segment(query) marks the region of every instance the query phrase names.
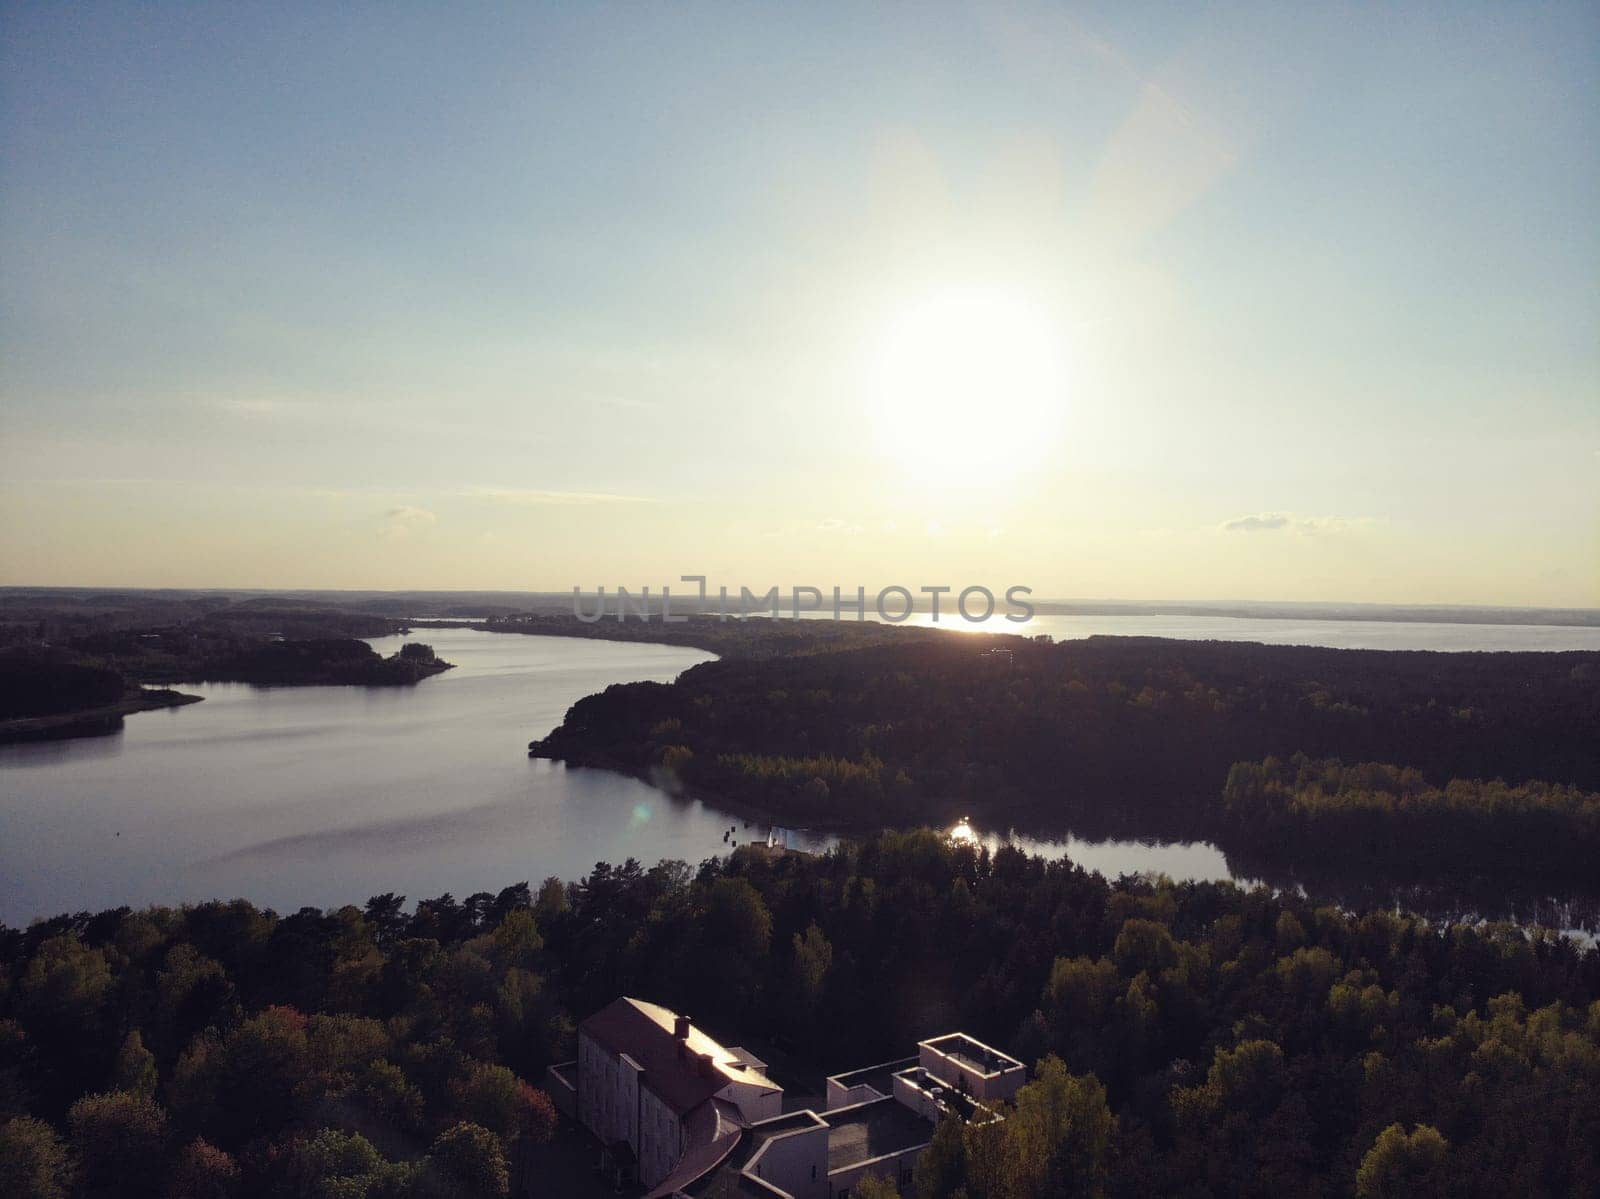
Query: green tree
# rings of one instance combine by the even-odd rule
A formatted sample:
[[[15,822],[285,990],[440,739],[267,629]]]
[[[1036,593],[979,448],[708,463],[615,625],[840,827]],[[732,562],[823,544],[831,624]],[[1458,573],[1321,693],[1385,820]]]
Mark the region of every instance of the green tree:
[[[824,985],[833,963],[833,947],[820,928],[813,921],[802,934],[795,934],[792,941],[797,990],[807,1010],[814,1011],[820,1002]]]
[[[116,1089],[153,1099],[159,1082],[159,1077],[155,1055],[146,1048],[139,1030],[135,1028],[127,1035],[119,1051],[114,1076]]]
[[[1050,1055],[1038,1063],[1034,1080],[1017,1091],[1015,1109],[1003,1123],[1008,1159],[1007,1194],[1015,1199],[1029,1199],[1038,1195],[1098,1197],[1104,1194],[1109,1165],[1110,1142],[1116,1123],[1107,1103],[1105,1089],[1093,1075],[1072,1076],[1060,1059]]]
[[[72,1186],[73,1170],[66,1147],[51,1125],[32,1117],[21,1116],[0,1124],[0,1194],[15,1199],[66,1199]]]
[[[71,1142],[79,1164],[78,1194],[86,1198],[155,1195],[160,1191],[167,1127],[167,1114],[148,1097],[127,1092],[111,1092],[85,1096],[73,1104],[68,1113]]]
[[[915,1182],[917,1199],[948,1199],[967,1183],[967,1161],[962,1120],[952,1116],[947,1116],[938,1123],[929,1146],[918,1159],[915,1169]]]
[[[1360,1199],[1434,1199],[1446,1193],[1449,1144],[1435,1127],[1419,1124],[1409,1136],[1400,1123],[1393,1123],[1382,1131],[1362,1159],[1356,1175],[1356,1193]]]
[[[76,1068],[82,1068],[86,1054],[96,1051],[101,1009],[111,990],[113,978],[107,958],[99,948],[86,946],[74,932],[47,938],[37,947],[22,974],[16,990],[16,1011],[32,1038],[47,1048],[65,1050],[75,1061]]]
[[[305,1025],[309,1067],[326,1075],[356,1072],[376,1061],[384,1059],[393,1048],[393,1038],[382,1023],[370,1018],[346,1014],[319,1014],[309,1018]]]
[[[241,1170],[232,1156],[198,1137],[180,1153],[171,1173],[167,1194],[170,1199],[233,1199],[240,1192]]]
[[[1164,925],[1150,920],[1135,918],[1124,922],[1113,947],[1113,958],[1119,971],[1126,977],[1131,977],[1142,971],[1155,975],[1173,964],[1177,958],[1176,948],[1170,932]]]
[[[749,881],[741,877],[721,877],[710,885],[700,926],[699,952],[695,956],[699,976],[695,990],[727,1021],[742,1021],[757,997],[770,945],[772,917],[761,895]]]
[[[1217,1049],[1206,1083],[1221,1104],[1259,1116],[1264,1115],[1277,1105],[1286,1081],[1284,1058],[1281,1048],[1273,1042],[1257,1039],[1241,1042],[1234,1050]]]
[[[310,1078],[312,1064],[305,1017],[292,1008],[270,1007],[244,1022],[224,1039],[220,1064],[221,1076],[217,1101],[224,1128],[235,1137],[244,1138],[258,1132],[273,1133],[298,1111],[300,1089]]]
[[[570,911],[570,903],[566,883],[558,877],[552,876],[545,879],[540,888],[533,909],[536,920],[543,924],[547,924]]]
[[[475,1062],[467,1078],[459,1087],[459,1111],[467,1119],[490,1130],[507,1143],[528,1134],[537,1143],[548,1141],[554,1132],[555,1114],[548,1096],[532,1087],[503,1065]]]
[[[439,1136],[430,1149],[426,1159],[427,1168],[447,1181],[457,1184],[472,1199],[501,1199],[509,1193],[509,1173],[503,1149],[499,1140],[491,1131],[477,1124],[463,1122],[454,1125]]]
[[[711,943],[724,953],[743,960],[763,959],[769,950],[772,924],[771,916],[760,894],[750,882],[742,878],[726,877],[718,879],[712,886],[705,916],[706,932]]]
[[[494,930],[494,958],[502,969],[510,967],[530,967],[534,962],[535,956],[544,946],[533,911],[525,908],[517,908],[508,913]]]
[[[897,1185],[887,1178],[877,1175],[867,1175],[859,1180],[852,1192],[860,1199],[901,1199]]]
[[[1286,909],[1280,913],[1276,925],[1276,944],[1279,952],[1286,954],[1304,945],[1306,940],[1304,927],[1292,911]]]
[[[407,1078],[403,1070],[393,1062],[382,1060],[368,1065],[362,1073],[357,1092],[368,1109],[394,1128],[406,1134],[416,1134],[422,1129],[425,1107],[423,1095]]]
[[[396,1170],[365,1137],[324,1127],[311,1138],[295,1142],[285,1155],[279,1190],[284,1199],[364,1199],[377,1188],[390,1181]]]

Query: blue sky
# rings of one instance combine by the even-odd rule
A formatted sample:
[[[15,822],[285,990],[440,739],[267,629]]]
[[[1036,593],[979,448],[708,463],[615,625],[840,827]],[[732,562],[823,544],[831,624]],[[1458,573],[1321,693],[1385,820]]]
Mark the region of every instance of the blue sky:
[[[561,588],[709,573],[735,584],[1027,583],[1044,595],[1600,605],[1600,17],[1593,5],[1356,7],[699,5],[486,7],[132,6],[5,6],[0,88],[0,580],[6,583]],[[940,410],[879,368],[892,332],[945,296],[993,296],[1050,332],[1049,356],[1001,322],[923,336],[929,377],[978,380]]]

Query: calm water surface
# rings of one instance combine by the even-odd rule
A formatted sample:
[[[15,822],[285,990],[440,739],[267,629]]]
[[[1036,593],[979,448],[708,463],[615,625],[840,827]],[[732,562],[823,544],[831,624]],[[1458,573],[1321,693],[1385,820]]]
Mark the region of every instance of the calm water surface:
[[[557,726],[574,700],[621,681],[668,680],[712,655],[675,647],[426,629],[425,639],[458,668],[409,688],[314,687],[269,689],[240,684],[187,684],[180,689],[206,696],[203,704],[130,716],[117,736],[0,748],[0,919],[13,925],[60,911],[239,896],[284,910],[357,901],[387,890],[420,897],[497,889],[518,880],[584,874],[599,860],[681,858],[694,862],[726,849],[720,836],[733,819],[621,776],[526,758],[525,743]],[[379,652],[392,653],[402,638],[374,639]]]
[[[680,859],[693,863],[729,849],[722,834],[736,824],[736,840],[764,838],[766,829],[618,775],[525,758],[525,743],[557,726],[574,700],[624,680],[668,680],[712,655],[676,647],[430,628],[421,635],[458,668],[409,688],[262,688],[240,684],[190,684],[180,689],[207,697],[201,705],[131,716],[117,736],[0,748],[0,920],[13,925],[56,912],[239,896],[282,910],[356,902],[389,890],[418,899],[450,892],[458,896],[552,875],[577,879],[600,861]],[[1399,648],[1506,649],[1600,648],[1600,630],[1161,617],[1043,617],[1025,631],[1065,637],[1115,632]],[[1110,876],[1154,870],[1180,880],[1220,880],[1236,876],[1221,850],[1206,842],[1087,841],[1068,834],[1043,840],[1013,832],[1004,838],[1030,852],[1062,856]],[[1493,912],[1575,927],[1592,921],[1524,911]],[[796,847],[824,849],[833,837],[791,832]],[[392,653],[402,638],[373,640],[379,652]],[[1410,896],[1407,906],[1434,907]]]

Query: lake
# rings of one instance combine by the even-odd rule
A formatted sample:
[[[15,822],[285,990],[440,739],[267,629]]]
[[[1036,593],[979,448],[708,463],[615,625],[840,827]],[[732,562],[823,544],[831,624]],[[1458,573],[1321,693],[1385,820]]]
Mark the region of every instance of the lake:
[[[668,681],[711,654],[674,647],[432,629],[424,637],[456,668],[410,688],[310,687],[264,688],[243,684],[184,684],[205,703],[130,716],[121,734],[0,749],[0,919],[15,925],[58,911],[239,896],[283,910],[355,902],[391,889],[416,898],[497,889],[518,880],[583,874],[599,860],[676,858],[697,861],[725,849],[720,834],[733,821],[694,802],[679,802],[627,777],[526,758],[526,742],[558,725],[571,703],[613,683],[648,679]],[[370,644],[391,654],[403,638],[380,638]]]
[[[616,682],[668,680],[712,655],[679,647],[430,628],[419,634],[457,668],[410,688],[264,688],[241,684],[187,684],[179,689],[205,696],[205,703],[130,716],[122,732],[107,737],[0,747],[0,920],[14,926],[57,912],[240,896],[280,910],[339,905],[391,890],[416,899],[450,892],[458,897],[552,875],[574,880],[602,861],[681,859],[692,863],[729,850],[722,834],[734,825],[733,840],[764,839],[768,831],[693,800],[676,800],[632,778],[525,757],[525,744],[556,726],[574,701]],[[1227,879],[1238,873],[1212,844],[1032,837],[990,830],[983,839],[1073,860],[1110,876],[1154,869],[1181,880]],[[1130,622],[1153,622],[1191,636],[1212,636],[1212,618],[1112,617],[1042,618],[1089,622],[1088,631],[1129,631]],[[1538,648],[1508,626],[1445,626],[1460,648]],[[1370,622],[1292,622],[1322,645],[1374,637]],[[1486,909],[1457,899],[1408,895],[1410,905],[1458,914]],[[1394,624],[1382,636],[1425,643],[1439,626]],[[1538,916],[1564,926],[1593,926],[1589,919],[1540,906]],[[789,834],[797,848],[824,849],[834,838],[804,831]],[[1529,901],[1490,914],[1531,918]],[[383,654],[395,651],[401,637],[371,641]],[[1287,622],[1239,620],[1236,624],[1276,626]],[[1386,648],[1438,648],[1410,643]]]

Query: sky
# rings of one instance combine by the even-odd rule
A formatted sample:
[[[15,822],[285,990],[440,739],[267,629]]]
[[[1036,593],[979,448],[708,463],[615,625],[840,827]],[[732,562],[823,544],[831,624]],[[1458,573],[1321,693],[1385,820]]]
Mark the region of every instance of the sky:
[[[86,5],[0,6],[0,584],[557,590],[669,583],[693,573],[735,586],[1028,585],[1040,596],[1600,606],[1600,8],[1590,5],[526,5]]]

